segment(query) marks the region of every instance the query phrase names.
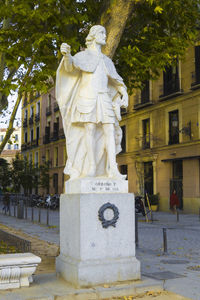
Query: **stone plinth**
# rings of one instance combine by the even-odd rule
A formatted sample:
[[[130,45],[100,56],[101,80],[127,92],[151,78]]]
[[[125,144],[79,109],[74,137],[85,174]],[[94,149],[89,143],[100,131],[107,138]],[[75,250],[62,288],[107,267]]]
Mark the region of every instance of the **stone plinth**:
[[[126,180],[121,180],[97,177],[98,178],[82,178],[74,180],[70,180],[65,182],[65,193],[69,194],[73,194],[98,193],[128,193],[128,181]]]
[[[0,255],[0,289],[4,289],[17,288],[25,286],[29,286],[29,284],[33,281],[32,278],[32,274],[35,272],[36,268],[41,261],[41,258],[31,253],[18,253],[16,254],[6,254]]]
[[[104,283],[112,283],[118,281],[135,280],[140,279],[140,263],[135,257],[135,225],[134,198],[133,194],[123,193],[80,193],[75,194],[62,194],[60,201],[60,255],[56,261],[56,270],[63,278],[78,287],[92,286]]]

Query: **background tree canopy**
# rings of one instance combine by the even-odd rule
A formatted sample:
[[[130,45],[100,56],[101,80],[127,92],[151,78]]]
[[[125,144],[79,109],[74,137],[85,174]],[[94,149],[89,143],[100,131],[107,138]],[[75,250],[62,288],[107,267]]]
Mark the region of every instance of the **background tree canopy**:
[[[10,123],[5,140],[0,147],[1,152],[12,131],[13,122],[17,108],[20,102],[22,93],[36,90],[46,92],[55,78],[55,74],[61,55],[59,51],[61,42],[66,42],[71,45],[73,55],[84,46],[85,38],[91,26],[95,24],[101,24],[106,27],[108,36],[104,53],[113,58],[120,75],[124,78],[130,93],[134,87],[140,86],[141,82],[150,78],[156,78],[161,70],[168,64],[172,63],[178,56],[183,56],[188,45],[196,39],[199,22],[199,8],[200,0],[80,0],[0,0],[1,7],[0,14],[0,112],[7,107],[7,96],[17,89],[18,98],[12,114]]]

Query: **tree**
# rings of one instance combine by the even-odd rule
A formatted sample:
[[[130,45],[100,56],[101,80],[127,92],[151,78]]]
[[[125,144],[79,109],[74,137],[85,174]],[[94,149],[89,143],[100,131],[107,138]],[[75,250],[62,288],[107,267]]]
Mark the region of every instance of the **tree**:
[[[38,183],[35,179],[38,174],[38,168],[34,167],[32,163],[27,160],[27,158],[20,157],[18,153],[15,158],[12,162],[11,172],[12,182],[13,187],[12,188],[15,193],[19,193],[22,185],[25,194],[28,194],[34,188],[36,188]]]
[[[49,185],[50,181],[49,170],[49,162],[45,162],[45,163],[39,166],[39,183],[40,187],[42,187],[45,191],[46,189],[46,193],[49,194]]]
[[[179,56],[183,56],[186,47],[196,38],[199,16],[199,0],[84,0],[47,0],[2,0],[0,15],[0,41],[1,45],[0,52],[0,111],[6,107],[7,97],[13,90],[18,90],[18,97],[10,121],[6,136],[0,147],[0,154],[13,131],[13,124],[16,112],[23,94],[35,90],[46,92],[50,84],[49,78],[55,78],[55,73],[60,57],[59,49],[61,42],[65,41],[71,45],[73,52],[84,46],[84,40],[90,26],[99,23],[105,26],[107,30],[107,44],[103,52],[113,58],[119,71],[125,80],[130,92],[135,87],[141,86],[141,82],[150,78],[155,79],[161,70],[168,64],[172,63]]]
[[[0,158],[0,189],[2,192],[6,192],[9,187],[10,187],[11,181],[11,172],[9,163],[4,159],[2,158]]]

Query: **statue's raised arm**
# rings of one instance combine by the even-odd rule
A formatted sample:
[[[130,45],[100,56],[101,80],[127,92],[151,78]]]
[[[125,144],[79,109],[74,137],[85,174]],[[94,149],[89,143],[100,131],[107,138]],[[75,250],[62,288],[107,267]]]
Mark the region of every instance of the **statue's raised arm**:
[[[73,56],[70,53],[71,47],[64,42],[61,46],[61,51],[63,58],[57,71],[56,92],[56,96],[60,107],[66,139],[67,155],[68,158],[64,172],[69,175],[71,179],[82,177],[107,177],[111,178],[126,179],[118,171],[116,160],[116,154],[121,151],[121,144],[122,132],[119,125],[120,115],[120,106],[128,107],[128,96],[126,87],[123,80],[117,72],[111,59],[101,53],[101,48],[106,42],[106,32],[104,27],[97,25],[91,28],[86,40],[86,44],[87,48]]]

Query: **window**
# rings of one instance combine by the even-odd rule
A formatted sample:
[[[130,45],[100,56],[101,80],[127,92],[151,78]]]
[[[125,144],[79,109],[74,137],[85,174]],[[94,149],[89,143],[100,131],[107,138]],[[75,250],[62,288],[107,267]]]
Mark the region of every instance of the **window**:
[[[143,143],[142,145],[143,149],[151,148],[150,147],[150,119],[149,118],[142,121],[143,133],[143,140],[142,138]]]
[[[32,105],[30,111],[30,116],[33,117],[34,113],[34,107]]]
[[[32,128],[30,133],[31,141],[32,142],[34,138],[34,132]]]
[[[166,96],[177,92],[180,91],[179,73],[178,70],[178,62],[177,65],[173,66],[166,67],[164,72],[163,73],[163,93],[165,93],[161,96]]]
[[[37,146],[39,142],[39,140],[40,130],[39,125],[36,129],[36,134]]]
[[[124,125],[125,126],[121,126],[122,131],[122,135],[121,146],[122,149],[120,153],[125,153],[126,151],[126,126]]]
[[[193,81],[192,85],[200,84],[200,46],[196,46],[195,49],[195,71],[193,75]]]
[[[8,150],[11,150],[11,144],[8,144],[7,147]]]
[[[144,162],[144,190],[145,194],[147,193],[149,195],[153,195],[153,166],[152,162]]]
[[[0,141],[2,142],[4,137],[2,134],[0,137]]]
[[[28,110],[26,109],[24,113],[24,119],[27,119],[28,117]]]
[[[150,87],[148,79],[147,81],[144,81],[143,84],[143,89],[141,91],[141,104],[144,104],[149,102],[150,100]]]
[[[120,168],[120,173],[123,175],[127,175],[127,178],[125,179],[128,179],[128,170],[127,165],[121,165]]]
[[[169,143],[170,145],[174,144],[178,144],[179,142],[179,119],[178,110],[174,110],[174,111],[169,112]]]
[[[183,177],[183,165],[182,160],[174,160],[173,163],[173,179],[182,179]]]
[[[58,165],[58,147],[55,147],[54,152],[54,166],[57,167]]]
[[[37,114],[41,113],[40,112],[40,102],[37,102],[36,111]]]
[[[38,167],[38,152],[36,152],[35,155],[35,166]]]
[[[15,134],[15,141],[18,141],[18,134]]]
[[[24,134],[24,142],[27,143],[28,139],[28,135],[26,131]]]
[[[48,107],[51,107],[51,94],[49,94],[48,97]]]
[[[18,144],[14,144],[14,149],[17,150],[19,149],[19,145]]]

